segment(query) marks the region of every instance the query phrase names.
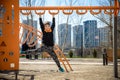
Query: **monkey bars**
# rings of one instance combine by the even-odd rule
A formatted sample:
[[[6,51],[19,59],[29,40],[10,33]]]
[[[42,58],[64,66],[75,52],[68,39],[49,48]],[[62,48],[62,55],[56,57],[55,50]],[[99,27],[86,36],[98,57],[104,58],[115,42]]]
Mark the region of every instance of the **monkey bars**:
[[[102,9],[103,10],[105,14],[114,14],[116,9],[119,13],[119,9],[120,9],[118,2],[116,6],[51,6],[37,7],[21,7],[19,8],[20,12],[24,15],[29,15],[31,12],[31,10],[35,10],[35,13],[38,15],[43,15],[45,12],[45,10],[48,10],[51,15],[55,15],[59,13],[59,10],[63,10],[62,11],[65,15],[69,15],[72,14],[73,10],[77,12],[76,13],[80,15],[85,14],[89,11],[87,10],[89,10],[91,14],[96,15],[100,13],[101,13]],[[24,12],[24,14],[22,10],[26,10],[29,12]],[[52,10],[57,10],[57,13],[56,11],[52,12]],[[37,12],[37,10],[42,10],[39,12]],[[114,10],[112,12],[107,10]],[[69,12],[65,10],[71,10]]]
[[[43,6],[45,7],[41,6],[37,7],[38,6],[34,7],[36,6],[32,7],[34,6],[28,7],[19,7],[19,10],[89,10],[93,9],[91,10],[98,9],[119,9],[118,5],[119,7],[119,4],[117,4],[117,7],[113,6]]]

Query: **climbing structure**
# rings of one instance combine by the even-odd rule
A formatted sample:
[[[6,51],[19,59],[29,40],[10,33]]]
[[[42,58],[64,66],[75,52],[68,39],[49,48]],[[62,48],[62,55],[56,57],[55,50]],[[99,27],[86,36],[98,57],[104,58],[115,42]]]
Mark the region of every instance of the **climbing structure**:
[[[38,41],[38,40],[41,40],[42,37],[42,32],[40,32],[39,30],[33,28],[33,27],[25,24],[20,23],[20,30],[21,28],[26,29],[28,33],[27,34],[26,38],[22,41],[22,37],[23,37],[23,35],[26,35],[24,34],[25,33],[24,31],[22,33],[20,37],[20,44],[24,44],[24,43],[27,43],[29,47],[32,47],[35,46]],[[65,70],[68,72],[68,66],[70,68],[71,71],[73,70],[68,60],[68,59],[66,59],[66,57],[65,57],[64,53],[61,50],[58,45],[56,45],[54,46],[54,51],[57,56],[59,60],[62,64],[64,66]],[[37,40],[34,42],[34,44],[31,45],[31,43],[33,43],[34,40],[34,37],[37,37]],[[30,37],[30,33],[32,33],[33,35]],[[34,50],[28,50],[34,52]],[[39,32],[39,34],[37,34],[36,32]],[[30,38],[29,37],[30,37]],[[36,49],[35,49],[36,50]]]
[[[119,12],[119,8],[120,9],[118,0],[114,0],[114,5],[112,6],[56,6],[36,7],[19,7],[19,0],[0,0],[0,71],[10,71],[19,70],[19,12],[25,15],[27,15],[31,14],[31,10],[35,10],[35,13],[38,15],[43,15],[45,12],[45,10],[48,10],[51,15],[57,15],[61,9],[62,11],[65,15],[69,15],[73,13],[73,10],[75,10],[77,14],[82,15],[90,11],[90,13],[95,15],[101,13],[101,11],[104,11],[104,13],[110,15],[110,14],[114,14],[114,16],[116,19]],[[114,51],[113,49],[114,55],[114,63],[115,77],[117,74],[117,49],[116,45],[117,45],[116,41],[117,39],[115,30],[117,30],[116,23],[116,21],[114,21],[115,25],[114,23]],[[33,38],[31,38],[28,44],[31,43],[32,43]],[[58,12],[53,12],[50,10],[54,10]],[[36,10],[42,10],[43,12],[40,11],[40,12]],[[31,27],[29,31],[32,32],[32,31]],[[27,10],[28,11],[23,11],[23,10]],[[28,46],[32,46],[34,45],[30,45]],[[21,26],[23,25],[21,24],[20,24]],[[26,35],[29,36],[29,34]],[[65,11],[68,10],[70,11]],[[36,35],[38,34],[33,34]],[[25,41],[26,43],[26,40]]]
[[[0,0],[0,71],[4,71],[5,69],[5,71],[9,70],[12,71],[19,70],[19,0]]]
[[[68,72],[68,67],[72,72],[73,70],[68,60],[65,56],[61,49],[60,49],[58,45],[55,45],[54,47],[54,51],[57,56],[59,60],[63,65],[66,71]]]
[[[20,32],[22,28],[22,31],[23,29],[21,36],[20,34],[20,39],[19,40],[20,44],[25,44],[26,42],[28,46],[31,47],[35,46],[38,42],[38,40],[41,40],[42,36],[42,32],[40,32],[40,31],[36,29],[31,26],[24,24],[20,23],[19,27],[20,25]],[[22,40],[22,39],[25,34],[26,36],[24,40]],[[35,36],[37,38],[38,39],[34,40]],[[27,32],[27,36],[25,32],[28,31]],[[32,35],[33,36],[30,35],[31,33]],[[25,30],[26,30],[27,31],[25,31]],[[32,45],[32,43],[33,43],[33,44]]]

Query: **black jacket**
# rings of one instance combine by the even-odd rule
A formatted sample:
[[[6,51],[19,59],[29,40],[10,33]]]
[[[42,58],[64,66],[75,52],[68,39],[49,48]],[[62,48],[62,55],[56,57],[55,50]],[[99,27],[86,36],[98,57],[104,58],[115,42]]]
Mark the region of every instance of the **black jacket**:
[[[44,29],[44,25],[42,19],[43,18],[39,18],[39,22],[41,27],[42,33],[43,31],[42,43],[47,46],[54,46],[53,31],[55,26],[55,18],[53,18],[51,28],[52,31],[50,32],[45,32]]]

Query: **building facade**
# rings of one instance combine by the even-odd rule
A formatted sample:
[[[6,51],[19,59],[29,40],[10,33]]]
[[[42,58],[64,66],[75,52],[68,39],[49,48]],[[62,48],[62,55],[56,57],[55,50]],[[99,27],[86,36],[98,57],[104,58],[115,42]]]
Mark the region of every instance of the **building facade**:
[[[79,47],[83,46],[83,26],[81,25],[77,25],[73,27],[73,47],[76,48],[81,48]]]
[[[99,28],[100,34],[100,46],[103,47],[107,47],[108,45],[109,39],[108,41],[109,35],[109,27],[105,26],[107,27]]]
[[[62,47],[64,43],[65,43],[64,48],[71,48],[71,25],[69,24],[64,24],[66,23],[58,25],[58,43],[60,47]],[[66,41],[65,40],[66,37]],[[67,34],[67,35],[66,36],[66,34]],[[64,41],[65,41],[65,42],[64,42]]]
[[[88,21],[84,21],[84,33],[83,31],[84,35],[84,41],[83,44],[84,42],[84,47],[87,48],[93,48],[99,46],[99,29],[97,27],[97,21],[95,20],[86,20]]]

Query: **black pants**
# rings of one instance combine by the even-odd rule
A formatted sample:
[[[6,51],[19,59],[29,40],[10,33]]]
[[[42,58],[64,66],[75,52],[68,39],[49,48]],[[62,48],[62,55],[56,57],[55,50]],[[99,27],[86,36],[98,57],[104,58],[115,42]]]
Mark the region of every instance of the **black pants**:
[[[108,65],[107,54],[103,54],[103,65]]]
[[[53,46],[49,46],[43,45],[42,47],[37,49],[37,52],[48,52],[48,53],[53,59],[56,63],[59,69],[60,67],[61,69],[60,63],[56,54],[54,53]]]

